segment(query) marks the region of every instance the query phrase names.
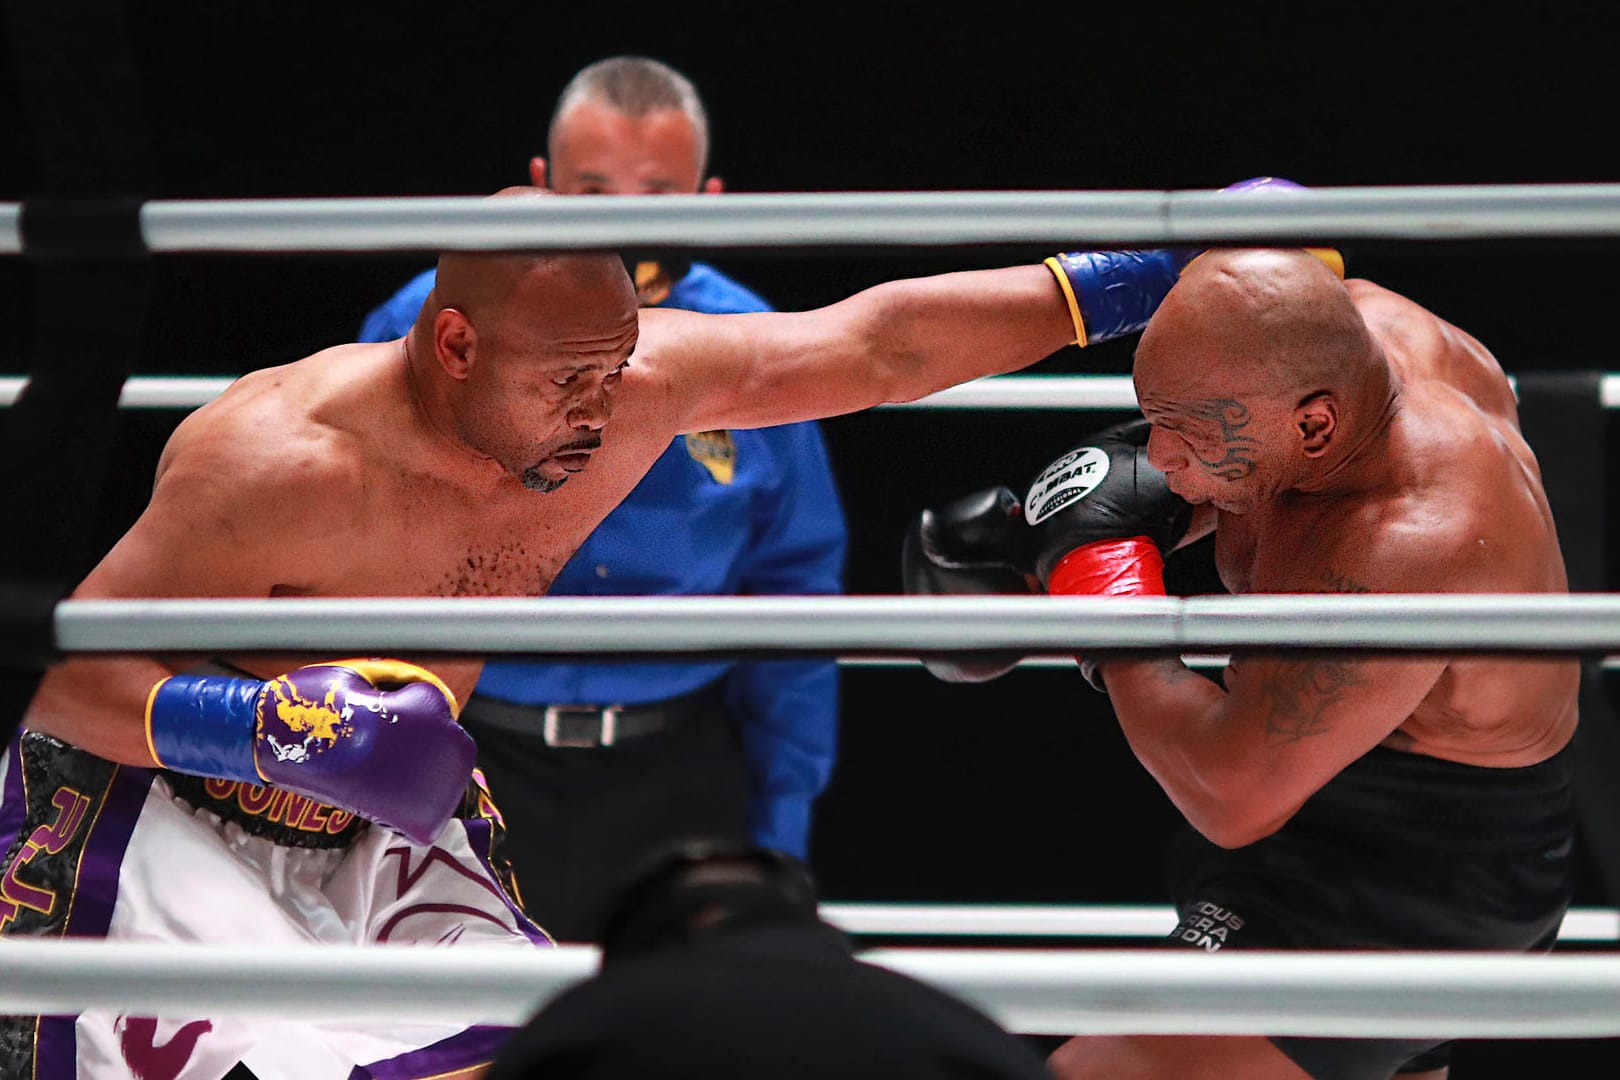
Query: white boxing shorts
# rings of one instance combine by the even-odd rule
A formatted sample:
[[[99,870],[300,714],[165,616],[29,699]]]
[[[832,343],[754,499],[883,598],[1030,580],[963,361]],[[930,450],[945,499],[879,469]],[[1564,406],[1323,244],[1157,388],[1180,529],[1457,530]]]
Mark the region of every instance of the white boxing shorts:
[[[0,935],[230,945],[366,944],[536,947],[551,940],[521,912],[498,849],[502,834],[499,815],[479,785],[430,846],[415,845],[393,831],[282,790],[113,764],[48,736],[24,731],[0,758]],[[95,1008],[77,1017],[0,1017],[0,1076],[53,1080],[219,1080],[241,1063],[261,1080],[400,1080],[438,1076],[490,1062],[512,1029],[429,1023],[358,1022],[334,1015],[330,1021],[147,1016]]]

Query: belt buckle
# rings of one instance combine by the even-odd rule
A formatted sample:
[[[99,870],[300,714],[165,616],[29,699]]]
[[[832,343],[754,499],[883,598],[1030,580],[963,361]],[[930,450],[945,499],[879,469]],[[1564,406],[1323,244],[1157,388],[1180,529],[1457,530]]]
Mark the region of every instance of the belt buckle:
[[[590,748],[614,745],[617,721],[621,709],[617,706],[602,708],[587,706],[552,705],[546,707],[543,718],[543,739],[548,746],[566,748]]]

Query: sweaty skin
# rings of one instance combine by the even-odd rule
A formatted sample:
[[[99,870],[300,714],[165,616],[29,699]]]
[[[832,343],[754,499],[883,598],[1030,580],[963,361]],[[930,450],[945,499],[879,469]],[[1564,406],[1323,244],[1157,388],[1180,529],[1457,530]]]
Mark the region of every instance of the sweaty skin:
[[[1512,388],[1495,360],[1477,340],[1398,294],[1361,279],[1340,283],[1310,256],[1291,252],[1236,251],[1205,255],[1191,265],[1142,335],[1133,373],[1143,412],[1153,423],[1148,458],[1199,511],[1192,540],[1214,528],[1218,571],[1233,593],[1559,593],[1567,591],[1565,571],[1538,466],[1520,433]],[[1271,834],[1344,767],[1378,745],[1485,767],[1529,766],[1553,755],[1571,740],[1577,717],[1578,661],[1485,657],[1254,657],[1235,658],[1223,688],[1170,659],[1108,662],[1102,666],[1110,698],[1134,752],[1193,826],[1218,845],[1237,848]],[[1266,1039],[1110,1037],[1072,1040],[1050,1062],[1065,1079],[1130,1076],[1297,1078],[1305,1075]]]
[[[617,255],[584,253],[549,256],[445,256],[437,286],[412,332],[402,341],[346,345],[247,376],[181,422],[162,455],[150,503],[140,518],[74,592],[75,598],[542,595],[573,551],[681,432],[777,425],[914,399],[972,378],[1026,367],[1065,346],[1074,333],[1051,273],[1038,264],[885,283],[827,307],[805,312],[716,315],[637,307],[635,292]],[[68,659],[49,670],[25,718],[26,724],[114,761],[150,767],[142,714],[151,686],[198,657],[86,657]],[[482,665],[477,658],[411,657],[431,668],[465,701]],[[262,677],[330,657],[249,657],[232,661]]]

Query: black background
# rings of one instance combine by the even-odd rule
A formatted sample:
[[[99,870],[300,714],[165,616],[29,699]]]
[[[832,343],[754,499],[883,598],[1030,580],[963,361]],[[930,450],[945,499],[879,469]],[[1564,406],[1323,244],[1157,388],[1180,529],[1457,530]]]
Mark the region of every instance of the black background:
[[[687,71],[708,98],[714,142],[712,167],[734,192],[1213,187],[1270,173],[1315,186],[1615,181],[1615,43],[1613,5],[1205,5],[1186,11],[1153,4],[964,5],[707,3],[417,5],[185,0],[132,5],[129,32],[157,173],[151,196],[175,198],[482,194],[523,180],[558,89],[579,65],[615,52],[649,52]],[[1160,902],[1160,850],[1176,814],[1131,757],[1105,704],[1068,670],[1022,670],[988,686],[944,686],[915,666],[845,668],[842,759],[819,813],[812,859],[830,898],[936,901]],[[227,375],[292,360],[354,335],[363,314],[427,261],[424,255],[159,257],[141,371]],[[1477,334],[1511,372],[1617,367],[1609,352],[1616,282],[1612,241],[1345,245],[1351,271],[1402,291]],[[995,482],[1019,482],[1077,435],[1118,415],[875,411],[824,423],[851,523],[850,592],[895,592],[897,539],[917,506]],[[1029,259],[1045,252],[982,249],[871,256],[782,252],[727,257],[721,264],[783,309],[816,306],[888,277]],[[125,414],[98,531],[98,554],[134,518],[173,416]],[[0,269],[5,371],[26,371],[32,305],[27,270],[12,259]],[[0,200],[29,198],[38,183],[30,134],[21,123],[0,126]],[[1609,1045],[1546,1044],[1464,1052],[1453,1075],[1463,1080],[1524,1060],[1546,1064]],[[1059,353],[1033,370],[1129,372],[1130,342]],[[0,81],[0,117],[17,115],[18,87]],[[1587,875],[1578,903],[1612,903]]]

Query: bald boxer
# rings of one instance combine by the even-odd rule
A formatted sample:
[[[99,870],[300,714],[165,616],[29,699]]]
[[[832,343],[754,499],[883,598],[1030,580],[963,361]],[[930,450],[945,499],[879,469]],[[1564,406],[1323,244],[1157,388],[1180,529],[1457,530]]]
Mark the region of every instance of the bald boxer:
[[[998,559],[1057,595],[1162,595],[1161,553],[1213,532],[1221,579],[1233,593],[1565,593],[1563,560],[1535,458],[1519,432],[1513,391],[1498,364],[1477,340],[1413,302],[1363,279],[1342,282],[1319,261],[1297,251],[1238,250],[1206,253],[1190,265],[1143,331],[1133,378],[1145,419],[1100,433],[1057,460],[1020,497],[967,500],[956,511],[985,564],[985,536],[999,537]],[[1191,672],[1176,658],[1089,661],[1084,665],[1108,695],[1133,750],[1190,824],[1172,851],[1172,885],[1181,920],[1169,941],[1184,948],[1545,949],[1553,941],[1572,894],[1573,866],[1568,747],[1577,722],[1578,661],[1474,656],[1236,657],[1221,684]],[[1049,1063],[1063,1080],[1124,1077],[1369,1080],[1399,1073],[1444,1076],[1446,1056],[1436,1040],[1079,1036],[1056,1050]],[[997,512],[1014,525],[984,526]]]
[[[913,399],[974,377],[1019,369],[1073,342],[1135,333],[1185,260],[1130,252],[883,284],[827,307],[802,313],[711,315],[638,307],[635,288],[615,254],[446,255],[412,331],[401,340],[339,346],[300,361],[250,374],[180,424],[163,453],[148,508],[74,593],[78,599],[174,597],[540,596],[578,545],[680,433],[781,424]],[[470,777],[473,747],[455,717],[481,670],[477,658],[72,657],[48,672],[0,771],[0,932],[224,944],[399,943],[526,946],[546,940],[511,901],[501,867],[499,814]],[[258,1078],[477,1076],[509,1031],[456,1025],[132,1017],[99,1009],[80,1016],[0,1020],[0,1075],[220,1078],[240,1061]]]

